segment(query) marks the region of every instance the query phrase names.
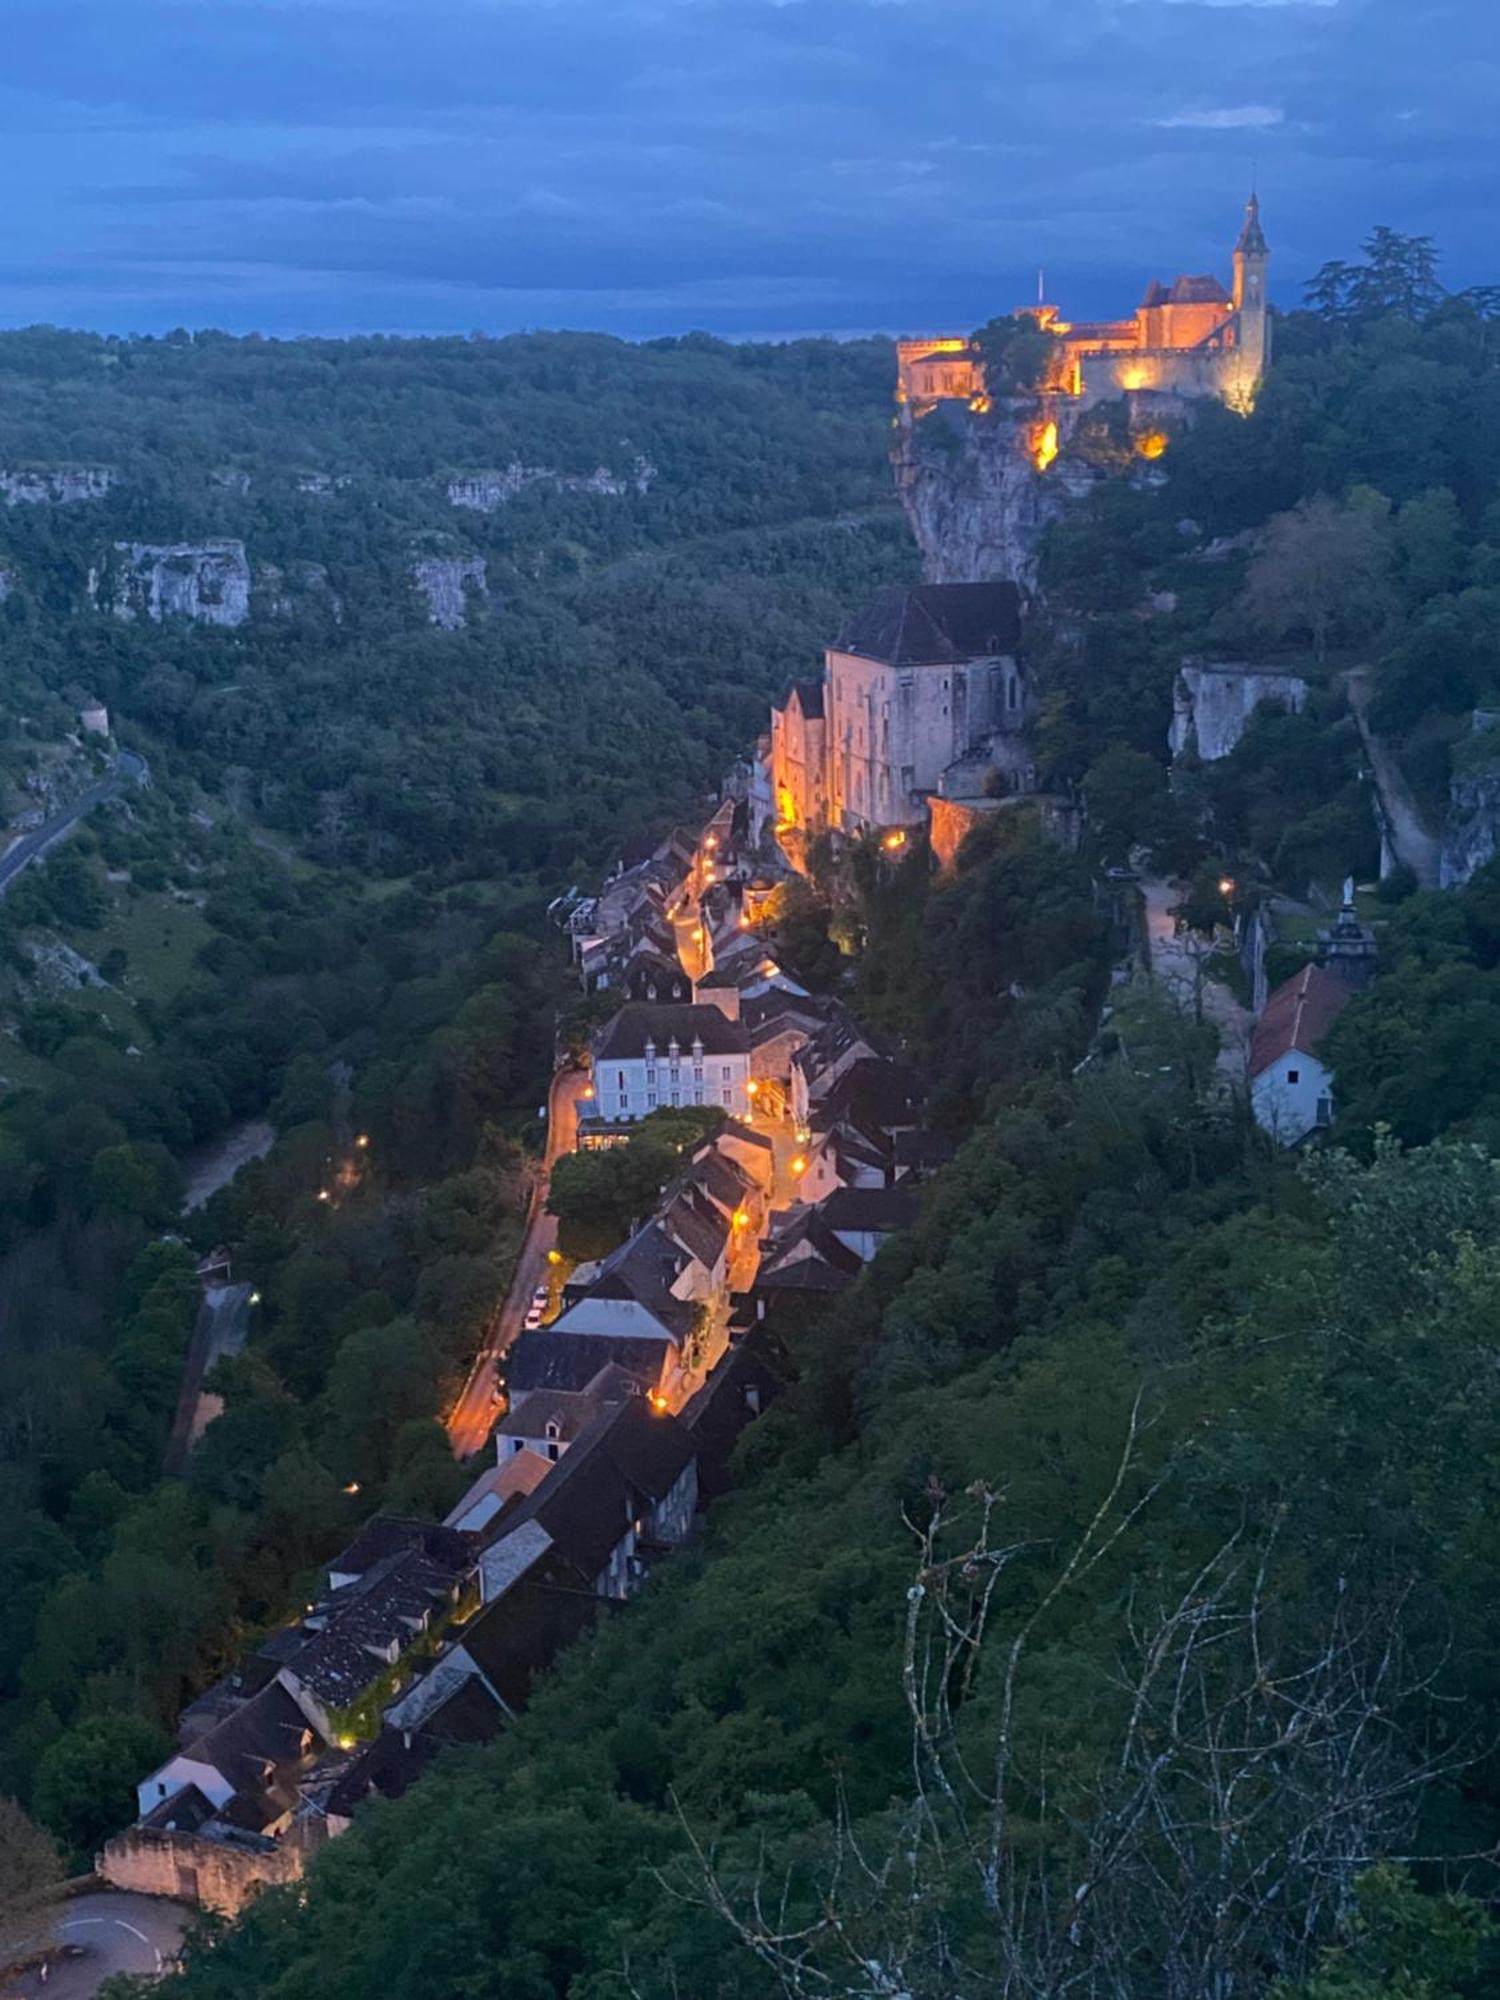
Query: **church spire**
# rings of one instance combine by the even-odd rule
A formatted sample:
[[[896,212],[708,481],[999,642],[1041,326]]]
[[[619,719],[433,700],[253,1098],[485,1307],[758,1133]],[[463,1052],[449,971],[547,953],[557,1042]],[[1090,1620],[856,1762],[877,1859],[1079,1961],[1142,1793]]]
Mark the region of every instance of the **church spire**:
[[[1252,190],[1246,205],[1245,220],[1235,247],[1237,253],[1263,257],[1269,255],[1269,248],[1261,226],[1258,194]]]

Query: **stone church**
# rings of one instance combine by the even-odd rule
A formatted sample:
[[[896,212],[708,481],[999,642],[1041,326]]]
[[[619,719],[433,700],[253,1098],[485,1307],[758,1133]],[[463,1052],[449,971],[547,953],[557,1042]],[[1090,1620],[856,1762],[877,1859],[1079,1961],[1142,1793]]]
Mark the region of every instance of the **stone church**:
[[[928,798],[948,791],[968,795],[993,772],[998,784],[1023,784],[1029,699],[1020,657],[1021,595],[1015,583],[998,582],[897,586],[880,591],[850,619],[826,653],[822,680],[794,683],[772,714],[771,777],[779,832],[900,830],[926,823]]]

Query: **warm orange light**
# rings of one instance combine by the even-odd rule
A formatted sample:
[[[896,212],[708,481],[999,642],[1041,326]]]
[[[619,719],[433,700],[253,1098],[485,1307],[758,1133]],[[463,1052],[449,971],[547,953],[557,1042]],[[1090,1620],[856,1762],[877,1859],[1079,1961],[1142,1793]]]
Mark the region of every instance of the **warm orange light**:
[[[746,1086],[747,1094],[753,1097],[759,1094],[760,1086],[758,1080],[752,1078],[748,1080]]]
[[[361,1489],[358,1481],[351,1481],[344,1486],[342,1490],[347,1496],[355,1496],[359,1494]]]
[[[1058,428],[1055,421],[1048,421],[1033,428],[1030,435],[1029,444],[1032,461],[1037,471],[1045,471],[1058,456],[1059,448]]]
[[[884,848],[890,851],[897,851],[905,845],[907,836],[904,831],[897,829],[886,834],[883,841]]]
[[[665,1412],[668,1407],[668,1399],[660,1390],[649,1392],[648,1402],[653,1411],[659,1414]]]
[[[563,1262],[562,1253],[554,1248],[547,1251],[547,1262],[552,1265],[559,1265]]]
[[[705,846],[710,850],[714,849],[718,844],[717,835],[709,834],[705,840]]]
[[[371,1143],[368,1134],[359,1134],[354,1142],[359,1149],[367,1149]]]
[[[590,1085],[586,1085],[581,1092],[582,1099],[587,1100],[592,1100],[595,1095],[594,1088]]]
[[[692,937],[695,942],[701,943],[703,939],[704,934],[701,927],[695,927],[692,932]]]
[[[1161,458],[1168,449],[1169,439],[1165,432],[1155,430],[1139,435],[1134,442],[1134,447],[1137,454],[1144,459],[1153,460]]]
[[[319,1189],[317,1197],[319,1201],[326,1202],[330,1200],[330,1192],[326,1189]]]
[[[739,918],[739,927],[743,929],[747,929],[751,927],[752,920],[748,914],[742,913]]]
[[[1232,878],[1225,876],[1220,879],[1218,886],[1220,895],[1227,898],[1233,894],[1236,886]]]
[[[808,1163],[805,1157],[799,1154],[790,1161],[790,1171],[795,1176],[801,1176],[806,1170]]]

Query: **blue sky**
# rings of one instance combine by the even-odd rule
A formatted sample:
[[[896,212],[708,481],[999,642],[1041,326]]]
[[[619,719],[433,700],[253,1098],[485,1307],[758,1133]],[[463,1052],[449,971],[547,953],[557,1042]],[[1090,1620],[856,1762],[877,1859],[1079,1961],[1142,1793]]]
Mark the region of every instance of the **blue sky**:
[[[1373,222],[1438,236],[1450,285],[1500,278],[1493,224],[1500,184],[1493,130],[1500,93],[1500,0],[0,0],[0,160],[7,196],[0,248],[0,323],[40,320],[120,331],[211,325],[276,333],[596,327],[636,336],[700,327],[731,335],[964,328],[1031,296],[1042,264],[1049,294],[1077,314],[1131,308],[1150,275],[1224,268],[1252,167],[1259,175],[1276,295],[1288,303],[1322,257],[1350,253]]]

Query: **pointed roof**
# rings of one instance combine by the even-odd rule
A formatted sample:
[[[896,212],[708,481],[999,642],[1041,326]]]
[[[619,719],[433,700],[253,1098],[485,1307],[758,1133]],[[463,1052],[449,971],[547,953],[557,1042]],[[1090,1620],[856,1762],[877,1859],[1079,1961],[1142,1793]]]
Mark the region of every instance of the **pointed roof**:
[[[1347,984],[1316,964],[1309,964],[1271,993],[1252,1033],[1248,1071],[1252,1081],[1280,1058],[1293,1051],[1312,1056],[1326,1033],[1353,995]]]
[[[1238,253],[1265,256],[1269,254],[1269,247],[1261,225],[1258,194],[1252,191],[1247,202],[1245,220],[1235,247]]]
[[[832,650],[870,657],[894,666],[947,665],[1016,653],[1020,640],[1020,594],[1014,582],[995,582],[891,586],[878,591],[843,627]]]

